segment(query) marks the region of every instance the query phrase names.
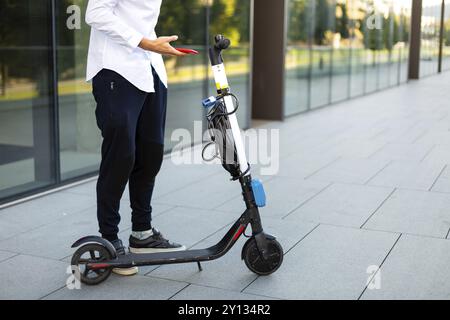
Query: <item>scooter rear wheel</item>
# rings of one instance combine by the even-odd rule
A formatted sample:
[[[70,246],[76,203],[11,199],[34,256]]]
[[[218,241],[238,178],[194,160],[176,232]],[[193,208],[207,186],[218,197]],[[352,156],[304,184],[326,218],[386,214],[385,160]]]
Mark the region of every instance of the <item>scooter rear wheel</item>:
[[[247,267],[253,272],[258,275],[263,276],[267,276],[274,273],[281,267],[283,260],[284,255],[283,250],[281,246],[277,240],[271,239],[267,239],[267,248],[268,252],[267,255],[268,259],[264,259],[257,245],[255,238],[250,238],[243,247],[242,256]]]
[[[99,244],[88,244],[81,247],[76,251],[72,257],[71,263],[72,267],[72,271],[76,279],[87,285],[97,285],[103,282],[111,275],[112,269],[108,268],[95,270],[88,268],[88,263],[98,263],[104,261],[111,260],[111,255],[107,249],[103,246]]]

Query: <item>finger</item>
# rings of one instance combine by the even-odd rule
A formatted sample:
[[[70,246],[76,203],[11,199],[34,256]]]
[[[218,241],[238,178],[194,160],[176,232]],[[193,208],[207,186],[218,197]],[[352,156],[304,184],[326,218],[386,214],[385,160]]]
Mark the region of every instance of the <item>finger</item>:
[[[187,55],[188,54],[179,51],[175,49],[174,48],[173,54],[179,57],[182,57]]]
[[[178,51],[178,50],[171,46],[170,49],[171,52],[170,53],[176,56],[185,56],[186,54],[182,52]]]
[[[176,35],[168,37],[167,36],[166,42],[172,42],[177,41],[179,37]]]

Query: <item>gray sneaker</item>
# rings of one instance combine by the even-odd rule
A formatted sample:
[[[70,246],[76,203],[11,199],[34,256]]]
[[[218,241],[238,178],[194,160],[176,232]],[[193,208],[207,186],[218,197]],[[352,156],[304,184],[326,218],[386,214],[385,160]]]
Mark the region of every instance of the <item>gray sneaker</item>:
[[[132,236],[131,235],[129,240],[130,246],[130,252],[137,254],[162,253],[168,252],[185,251],[186,247],[180,244],[175,243],[168,240],[164,238],[164,237],[157,229],[153,228],[153,235],[146,239],[140,240]]]

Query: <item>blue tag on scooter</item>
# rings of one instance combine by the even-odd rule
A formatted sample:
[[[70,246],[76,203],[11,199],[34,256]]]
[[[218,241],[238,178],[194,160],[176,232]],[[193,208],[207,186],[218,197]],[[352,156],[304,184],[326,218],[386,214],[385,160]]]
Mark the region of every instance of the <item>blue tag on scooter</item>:
[[[212,96],[208,98],[203,100],[202,103],[203,107],[207,109],[210,108],[214,107],[215,106],[217,101],[216,97]]]
[[[260,180],[253,180],[251,184],[255,200],[257,207],[259,207],[261,208],[266,206],[266,196],[263,184],[262,183]]]

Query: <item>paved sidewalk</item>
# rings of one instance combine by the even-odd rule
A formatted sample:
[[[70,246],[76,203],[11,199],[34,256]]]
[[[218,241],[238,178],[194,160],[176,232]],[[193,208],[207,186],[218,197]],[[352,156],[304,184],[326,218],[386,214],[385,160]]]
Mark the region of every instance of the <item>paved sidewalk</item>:
[[[141,268],[139,277],[127,278],[114,276],[98,287],[84,287],[80,290],[67,290],[65,285],[73,241],[85,235],[96,233],[94,181],[0,211],[0,299],[331,299],[450,299],[450,90],[450,72],[293,118],[283,123],[269,123],[262,126],[281,129],[281,168],[278,175],[264,178],[270,203],[262,212],[266,230],[278,236],[286,251],[284,266],[275,274],[266,278],[254,276],[239,258],[244,239],[223,259],[203,265],[205,270],[199,274],[196,264]],[[155,196],[155,225],[168,236],[191,247],[204,247],[216,241],[243,210],[238,185],[231,182],[219,166],[177,166],[166,160]],[[130,212],[125,195],[123,202],[122,237],[127,240],[130,229]]]

